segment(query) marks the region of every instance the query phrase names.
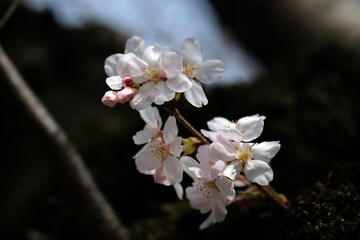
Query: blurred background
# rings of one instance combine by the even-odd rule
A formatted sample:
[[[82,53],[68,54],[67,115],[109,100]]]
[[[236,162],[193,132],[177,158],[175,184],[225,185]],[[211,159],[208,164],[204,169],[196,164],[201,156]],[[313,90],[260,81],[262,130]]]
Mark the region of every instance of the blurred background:
[[[205,0],[147,0],[24,0],[13,15],[0,30],[0,43],[34,91],[64,129],[89,168],[97,184],[131,234],[132,239],[218,239],[232,236],[275,239],[360,239],[359,162],[357,151],[360,147],[359,129],[360,51],[360,1],[352,0],[335,1],[309,0],[296,1],[276,0],[229,1]],[[230,205],[225,221],[204,231],[199,231],[198,226],[206,217],[190,207],[187,200],[180,201],[172,188],[155,184],[151,176],[142,175],[137,171],[132,157],[141,147],[133,144],[132,136],[145,126],[139,115],[126,104],[110,108],[103,105],[100,100],[107,88],[103,67],[105,58],[111,54],[123,52],[126,39],[134,35],[144,38],[147,46],[158,43],[179,49],[183,39],[193,37],[202,43],[204,59],[221,59],[228,68],[221,82],[204,88],[210,103],[201,109],[195,109],[182,97],[179,102],[179,110],[198,129],[207,128],[206,122],[216,116],[235,119],[258,113],[266,116],[264,131],[258,142],[280,140],[282,147],[272,162],[274,173],[273,187],[279,192],[285,194],[294,205],[295,213],[289,217],[268,200]],[[58,156],[48,144],[48,139],[23,108],[1,72],[0,77],[0,135],[2,139],[0,161],[0,239],[38,240],[57,239],[99,239],[92,234],[86,217],[73,202],[72,185],[57,168]],[[0,16],[4,15],[13,1],[1,0],[0,5]],[[184,129],[180,129],[180,136],[190,136]],[[184,180],[184,188],[190,184],[189,178]],[[165,112],[161,112],[164,121],[167,116]]]

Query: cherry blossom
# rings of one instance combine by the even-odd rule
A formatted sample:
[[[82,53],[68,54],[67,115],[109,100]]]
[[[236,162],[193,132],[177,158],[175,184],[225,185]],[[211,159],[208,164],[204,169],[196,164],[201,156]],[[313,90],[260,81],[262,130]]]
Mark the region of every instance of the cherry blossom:
[[[222,135],[230,134],[233,139],[234,140],[247,142],[252,141],[260,136],[263,130],[264,124],[265,116],[260,116],[259,114],[255,114],[257,115],[247,116],[239,119],[235,122],[222,117],[216,117],[211,120],[207,122],[208,128],[212,131],[201,130],[202,133],[211,140],[214,141],[216,138],[216,131],[222,131],[223,133]]]
[[[225,70],[225,66],[222,61],[218,60],[208,60],[203,62],[202,55],[202,48],[199,42],[192,38],[188,38],[183,41],[181,45],[181,54],[184,60],[183,63],[182,78],[187,78],[191,81],[192,85],[191,89],[186,90],[184,94],[186,99],[194,106],[199,108],[203,105],[207,105],[208,101],[202,87],[200,83],[210,84],[219,81],[222,77]]]
[[[199,209],[202,214],[210,212],[209,216],[206,219],[200,226],[200,230],[204,229],[217,222],[222,222],[227,214],[226,205],[235,198],[234,183],[229,178],[219,175],[213,175],[211,178],[208,173],[212,171],[206,168],[212,165],[211,164],[205,165],[201,165],[194,159],[188,156],[186,156],[181,158],[181,162],[184,166],[184,170],[194,179],[192,186],[186,188],[185,192],[187,197],[190,201],[191,206],[196,209]]]
[[[139,172],[149,175],[154,175],[154,182],[165,185],[173,185],[179,198],[182,198],[182,188],[180,184],[183,177],[183,171],[182,166],[178,158],[182,152],[181,137],[177,137],[178,131],[176,124],[176,119],[172,116],[169,117],[165,123],[163,130],[160,130],[161,126],[161,119],[157,109],[154,107],[150,107],[140,111],[140,114],[146,123],[145,129],[137,133],[133,138],[135,143],[138,144],[146,143],[146,145],[134,156],[136,165]]]
[[[268,185],[273,178],[273,171],[269,165],[270,160],[276,155],[280,148],[279,141],[265,142],[258,144],[230,141],[219,132],[215,138],[218,139],[209,146],[209,155],[211,159],[220,159],[228,163],[223,172],[223,175],[228,177],[233,180],[240,174],[243,168],[246,177],[249,181],[257,183],[260,185]]]

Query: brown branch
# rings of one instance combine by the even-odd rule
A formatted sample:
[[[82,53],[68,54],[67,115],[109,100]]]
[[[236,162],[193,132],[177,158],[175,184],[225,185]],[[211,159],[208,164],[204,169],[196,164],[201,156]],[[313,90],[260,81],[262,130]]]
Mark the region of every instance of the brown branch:
[[[13,2],[3,16],[0,21],[0,29],[4,26],[7,21],[12,15],[14,13],[20,2],[20,0],[14,0]]]
[[[30,117],[42,128],[51,144],[59,154],[60,157],[54,159],[60,160],[55,162],[57,169],[69,184],[69,189],[76,193],[71,200],[79,202],[78,207],[82,208],[81,211],[82,217],[86,218],[88,223],[92,224],[88,232],[96,232],[101,239],[117,240],[129,238],[127,229],[122,225],[111,206],[102,194],[95,183],[81,156],[75,149],[69,140],[64,131],[50,114],[44,105],[37,97],[22,77],[0,45],[0,65],[4,72],[10,85],[13,89],[16,96],[27,110]]]

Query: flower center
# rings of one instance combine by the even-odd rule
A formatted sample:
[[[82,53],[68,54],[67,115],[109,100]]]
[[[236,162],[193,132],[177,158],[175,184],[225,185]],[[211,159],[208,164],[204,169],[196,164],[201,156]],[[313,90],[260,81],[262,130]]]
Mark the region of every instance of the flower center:
[[[183,61],[183,73],[190,79],[197,79],[199,74],[198,63],[197,65],[196,61],[189,60],[188,62]]]
[[[155,66],[148,65],[144,72],[143,77],[149,80],[151,80],[155,82],[156,83],[162,80],[164,80],[166,79],[161,76],[160,75],[158,71],[155,67]]]
[[[155,158],[161,159],[161,161],[164,161],[169,152],[168,149],[167,145],[162,142],[160,138],[159,138],[152,140],[152,145],[150,146],[151,150],[151,152]]]
[[[203,196],[207,198],[210,198],[212,189],[214,187],[216,187],[214,181],[208,181],[202,178],[198,178],[194,185],[199,191],[201,191]]]
[[[241,142],[236,148],[235,157],[240,163],[245,163],[253,157],[254,153],[251,149],[251,148],[252,147],[247,144],[243,144],[242,146]]]

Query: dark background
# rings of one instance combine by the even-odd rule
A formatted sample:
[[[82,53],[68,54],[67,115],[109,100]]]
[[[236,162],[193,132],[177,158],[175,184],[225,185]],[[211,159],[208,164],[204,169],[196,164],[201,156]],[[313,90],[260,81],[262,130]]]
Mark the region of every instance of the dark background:
[[[64,129],[84,159],[100,188],[118,214],[125,226],[129,228],[133,239],[222,239],[233,235],[258,239],[359,239],[360,210],[359,205],[358,151],[360,147],[359,134],[359,104],[360,54],[357,38],[346,42],[331,31],[330,27],[320,32],[321,25],[306,23],[305,15],[289,12],[289,6],[282,1],[239,1],[227,4],[216,0],[212,1],[226,31],[245,46],[265,65],[266,71],[252,83],[205,89],[210,104],[197,111],[181,97],[179,104],[182,113],[197,129],[206,128],[206,121],[216,116],[234,119],[258,113],[266,116],[264,132],[258,141],[280,141],[283,146],[272,162],[274,173],[273,187],[279,192],[285,194],[294,205],[295,215],[286,214],[266,199],[243,211],[240,204],[229,205],[225,221],[204,231],[198,231],[198,225],[207,217],[190,208],[187,200],[178,200],[173,189],[155,184],[151,177],[137,173],[132,156],[141,148],[133,144],[131,137],[145,125],[136,111],[132,110],[129,105],[119,105],[114,108],[105,107],[100,100],[107,88],[103,66],[106,57],[117,52],[123,52],[125,38],[99,26],[93,25],[83,29],[63,29],[56,24],[49,13],[34,13],[20,6],[10,20],[0,31],[0,42],[29,84]],[[57,156],[49,145],[46,136],[28,115],[1,73],[0,78],[1,143],[0,172],[0,239],[93,239],[88,233],[87,220],[72,203],[71,185],[56,168]],[[0,6],[2,16],[11,2],[3,1]],[[188,133],[181,128],[180,135],[187,138]],[[164,122],[166,114],[162,112]],[[185,178],[185,184],[191,183]]]

